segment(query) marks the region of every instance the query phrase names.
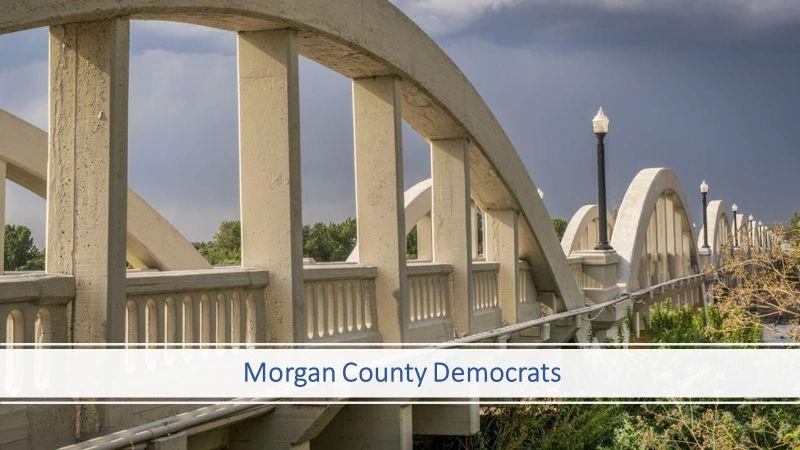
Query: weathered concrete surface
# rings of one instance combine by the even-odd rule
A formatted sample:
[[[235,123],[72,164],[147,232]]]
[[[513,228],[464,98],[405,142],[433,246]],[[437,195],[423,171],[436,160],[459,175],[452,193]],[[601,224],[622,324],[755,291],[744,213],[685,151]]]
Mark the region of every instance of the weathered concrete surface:
[[[473,293],[470,208],[471,202],[470,190],[469,143],[466,139],[432,140],[431,147],[431,167],[432,179],[431,212],[433,232],[433,261],[452,265],[453,271],[451,278],[453,284],[451,302],[449,308],[455,332],[459,337],[469,333],[474,291]]]
[[[242,229],[242,265],[269,269],[272,278],[267,290],[267,315],[266,338],[268,342],[292,342],[305,339],[305,312],[303,308],[303,250],[298,60],[296,31],[289,30],[241,32],[238,39],[240,192]]]
[[[299,29],[299,47],[301,53],[349,77],[360,78],[392,74],[400,77],[404,119],[426,139],[468,136],[474,144],[470,157],[473,194],[483,208],[506,209],[518,207],[521,214],[521,257],[530,263],[536,284],[540,289],[555,291],[570,308],[580,304],[581,295],[570,275],[547,212],[525,167],[510,141],[488,107],[466,77],[433,41],[395,7],[385,0],[343,0],[335,2],[324,0],[161,0],[88,0],[77,2],[66,0],[29,0],[24,3],[6,2],[0,4],[0,33],[54,24],[107,18],[115,16],[192,22],[235,31],[272,29],[290,26]]]
[[[356,201],[358,253],[359,264],[376,266],[379,272],[375,282],[378,316],[378,329],[385,342],[402,342],[402,331],[405,325],[407,301],[406,250],[406,231],[403,203],[403,167],[399,80],[391,76],[353,80],[353,112],[354,116]]]
[[[153,268],[161,270],[182,270],[211,268],[209,264],[173,226],[132,189],[128,189],[127,242],[127,260],[136,268]],[[0,160],[7,160],[7,175],[8,179],[46,199],[47,156],[48,136],[46,132],[0,109],[0,133],[3,137],[0,141]]]
[[[50,29],[50,139],[48,163],[48,206],[46,268],[48,273],[73,275],[75,280],[74,321],[74,341],[79,342],[124,342],[125,262],[127,195],[127,159],[129,24],[124,18],[97,22],[54,26]]]
[[[499,263],[500,268],[497,277],[497,295],[502,314],[502,322],[508,324],[517,323],[518,319],[517,312],[517,307],[519,296],[519,233],[518,216],[516,210],[501,210],[491,209],[486,211],[485,229],[486,233],[485,251],[487,260]]]

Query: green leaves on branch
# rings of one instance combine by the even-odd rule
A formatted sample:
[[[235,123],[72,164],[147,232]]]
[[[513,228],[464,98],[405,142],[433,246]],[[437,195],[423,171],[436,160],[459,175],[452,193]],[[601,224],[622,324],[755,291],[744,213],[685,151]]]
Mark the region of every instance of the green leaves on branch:
[[[45,265],[44,261],[44,252],[40,251],[34,244],[31,231],[28,227],[21,225],[5,225],[5,241],[4,264],[5,271],[24,271],[43,270]]]

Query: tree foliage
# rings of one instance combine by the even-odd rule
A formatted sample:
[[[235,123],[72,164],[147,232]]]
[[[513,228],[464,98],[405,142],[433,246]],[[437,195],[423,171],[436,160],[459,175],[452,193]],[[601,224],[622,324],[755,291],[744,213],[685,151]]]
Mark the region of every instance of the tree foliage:
[[[560,241],[563,237],[565,232],[568,225],[567,221],[562,218],[553,218],[552,221],[554,227],[558,238]]]
[[[19,271],[40,270],[44,270],[44,253],[37,248],[34,244],[31,231],[28,227],[21,225],[11,225],[9,224],[5,226],[5,243],[4,266],[6,271]]]

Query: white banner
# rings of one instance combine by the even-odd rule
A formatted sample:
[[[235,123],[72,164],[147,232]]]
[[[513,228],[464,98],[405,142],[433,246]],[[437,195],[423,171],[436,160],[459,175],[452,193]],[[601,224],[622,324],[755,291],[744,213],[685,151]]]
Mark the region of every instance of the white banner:
[[[800,351],[792,349],[498,349],[184,349],[0,349],[0,400],[111,399],[226,399],[239,398],[282,399],[351,399],[355,398],[406,399],[446,398],[456,399],[627,398],[800,398]]]

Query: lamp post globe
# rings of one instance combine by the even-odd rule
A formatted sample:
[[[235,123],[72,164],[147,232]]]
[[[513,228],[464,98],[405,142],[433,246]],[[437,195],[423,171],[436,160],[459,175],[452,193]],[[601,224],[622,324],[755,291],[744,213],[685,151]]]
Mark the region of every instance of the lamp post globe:
[[[598,242],[594,250],[609,251],[613,249],[608,242],[607,221],[606,186],[605,163],[605,151],[604,140],[609,128],[609,119],[605,114],[601,106],[592,121],[593,131],[597,139],[597,159],[598,181],[598,197],[599,229]]]

